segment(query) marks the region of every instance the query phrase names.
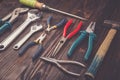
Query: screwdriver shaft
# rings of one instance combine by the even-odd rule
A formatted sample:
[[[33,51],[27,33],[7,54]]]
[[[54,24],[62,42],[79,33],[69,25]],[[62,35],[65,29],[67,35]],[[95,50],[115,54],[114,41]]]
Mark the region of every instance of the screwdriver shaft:
[[[88,20],[85,18],[83,18],[79,16],[65,12],[57,9],[52,8],[47,6],[47,10],[48,8],[49,10],[57,12],[62,14],[67,15],[71,17],[72,17],[83,20]]]

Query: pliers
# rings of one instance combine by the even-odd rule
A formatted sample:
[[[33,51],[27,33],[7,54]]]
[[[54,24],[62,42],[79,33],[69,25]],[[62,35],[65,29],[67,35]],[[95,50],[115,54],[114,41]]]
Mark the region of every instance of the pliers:
[[[71,24],[72,24],[73,20],[71,18],[66,24],[64,28],[63,35],[59,42],[58,43],[51,56],[51,57],[55,57],[60,50],[68,39],[70,39],[80,30],[83,23],[82,22],[81,20],[80,22],[77,27],[77,28],[72,31],[72,32],[67,35],[67,31]]]
[[[72,76],[76,76],[80,77],[82,75],[77,73],[76,73],[69,71],[62,66],[62,64],[68,64],[80,66],[84,68],[86,68],[86,66],[85,65],[81,63],[76,61],[64,60],[58,60],[51,58],[41,57],[39,58],[45,61],[50,62],[56,65],[57,65],[57,67],[66,73],[72,75]]]
[[[23,46],[18,53],[20,57],[21,56],[28,50],[26,49],[28,49],[33,46],[38,45],[38,48],[34,55],[33,54],[32,61],[33,61],[37,59],[41,54],[44,48],[43,47],[42,43],[45,38],[46,38],[46,34],[44,33],[43,32],[40,36],[40,37],[37,38],[37,39],[32,42],[30,42]]]
[[[45,31],[48,33],[52,30],[57,28],[61,26],[67,22],[67,19],[65,18],[63,19],[58,23],[52,26],[51,27],[50,23],[52,19],[52,16],[49,16],[47,20],[47,29]]]
[[[81,31],[81,35],[75,40],[77,41],[74,41],[74,42],[70,48],[67,55],[69,57],[71,57],[75,49],[79,44],[80,46],[80,44],[83,40],[84,39],[86,38],[89,33],[89,37],[88,48],[84,57],[85,62],[87,60],[88,60],[89,57],[91,53],[93,46],[93,42],[96,36],[94,33],[95,26],[96,22],[91,22],[85,31]]]
[[[0,19],[0,23],[3,25],[0,25],[1,26],[0,29],[0,34],[2,34],[5,30],[13,28],[12,27],[12,23],[16,20],[20,13],[24,13],[28,11],[30,9],[28,8],[17,8],[15,9],[14,9],[12,13],[9,14],[2,19]]]

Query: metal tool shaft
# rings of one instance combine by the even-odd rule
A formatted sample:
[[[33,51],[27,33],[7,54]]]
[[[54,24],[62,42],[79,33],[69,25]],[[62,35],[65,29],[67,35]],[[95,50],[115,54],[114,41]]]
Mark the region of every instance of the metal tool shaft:
[[[57,9],[52,8],[47,6],[47,10],[48,8],[49,10],[57,12],[62,14],[67,15],[71,17],[72,17],[83,20],[88,20],[85,18],[83,18],[79,16],[65,12]]]

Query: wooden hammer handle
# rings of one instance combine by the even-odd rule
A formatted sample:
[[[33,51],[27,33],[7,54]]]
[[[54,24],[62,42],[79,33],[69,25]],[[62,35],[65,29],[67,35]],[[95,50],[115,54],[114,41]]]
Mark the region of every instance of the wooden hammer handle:
[[[85,73],[87,78],[91,78],[94,79],[94,77],[97,71],[99,66],[103,60],[103,59],[106,54],[113,39],[117,31],[116,29],[110,29],[110,30],[107,35],[105,39],[99,48],[90,66],[88,69],[89,70]]]

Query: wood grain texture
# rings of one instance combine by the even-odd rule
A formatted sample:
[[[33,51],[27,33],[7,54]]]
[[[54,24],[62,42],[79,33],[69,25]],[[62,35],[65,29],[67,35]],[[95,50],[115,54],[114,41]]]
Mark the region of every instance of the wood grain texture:
[[[83,24],[82,30],[86,29],[90,21],[95,20],[97,21],[95,32],[97,36],[97,38],[94,44],[93,50],[89,60],[88,62],[84,62],[83,59],[84,53],[86,52],[87,48],[87,39],[77,48],[74,54],[70,60],[73,60],[78,61],[84,63],[89,67],[90,64],[94,56],[102,42],[105,38],[109,30],[109,29],[104,27],[103,24],[103,20],[106,19],[120,21],[120,1],[118,0],[69,0],[69,3],[68,0],[39,0],[47,5],[52,7],[58,9],[81,16],[85,17],[90,19],[88,21]],[[0,52],[0,80],[85,80],[84,75],[84,71],[82,76],[80,77],[74,77],[64,73],[60,70],[54,65],[41,61],[40,59],[36,62],[32,63],[32,59],[31,58],[37,48],[37,46],[33,47],[26,52],[24,56],[20,57],[18,57],[18,51],[14,51],[12,47],[13,47],[15,43],[19,41],[28,31],[29,33],[30,27],[32,25],[36,23],[29,24],[29,26],[5,51]],[[111,44],[111,45],[97,74],[95,78],[95,80],[120,80],[120,52],[120,33],[119,30],[115,37]],[[60,28],[51,32],[47,38],[43,43],[45,50],[42,55],[43,56],[49,57],[56,46],[59,39],[61,38],[63,30],[63,27]],[[18,7],[25,7],[18,2],[18,0],[0,0],[0,18],[4,17],[6,15],[14,9]],[[70,20],[70,17],[62,15],[61,14],[50,11],[51,12],[44,12],[42,20],[38,20],[37,22],[43,25],[45,29],[46,27],[46,21],[48,17],[48,16],[52,15],[54,17],[51,23],[52,25],[57,22],[61,20],[64,16],[65,17]],[[75,36],[65,44],[65,45],[55,58],[58,59],[68,59],[66,55],[69,48],[73,42],[80,35],[78,34]],[[11,31],[7,31],[2,35],[0,35],[0,42],[3,40],[25,20],[26,16],[26,14],[22,14],[18,19],[13,25],[13,29]],[[66,65],[64,65],[66,68],[72,71],[79,73],[82,68]],[[69,32],[71,31],[78,25],[79,21],[78,19],[74,19],[74,23],[68,31]],[[28,42],[32,41],[38,37],[39,37],[42,32],[39,32],[35,34],[26,42]]]

